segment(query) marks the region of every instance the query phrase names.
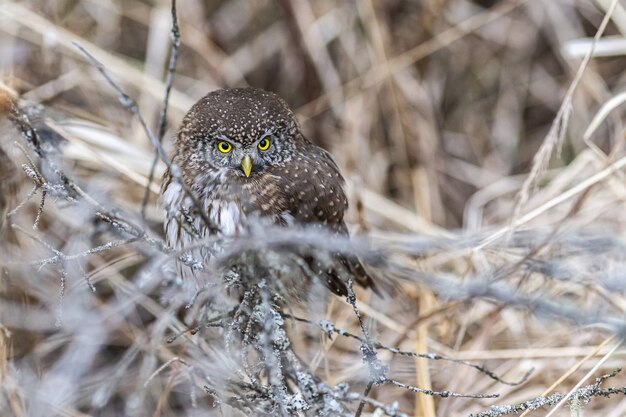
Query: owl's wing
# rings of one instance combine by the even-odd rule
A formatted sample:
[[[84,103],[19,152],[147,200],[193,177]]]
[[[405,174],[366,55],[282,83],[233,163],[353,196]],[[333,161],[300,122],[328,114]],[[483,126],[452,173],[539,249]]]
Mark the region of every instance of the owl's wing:
[[[312,144],[308,150],[292,160],[288,166],[285,190],[290,194],[286,200],[291,203],[288,208],[289,213],[301,224],[310,224],[319,225],[340,236],[348,236],[348,230],[343,220],[344,214],[348,207],[348,202],[343,188],[344,182],[337,166],[328,152]],[[351,274],[355,282],[365,288],[371,288],[378,292],[373,281],[357,257],[353,255],[336,253],[333,258],[334,266],[326,267],[322,266],[320,262],[309,257],[307,261],[314,273],[322,278],[326,286],[338,295],[347,296],[346,280],[341,278],[346,273]]]
[[[352,275],[354,281],[363,288],[370,288],[379,295],[381,294],[372,278],[368,273],[357,256],[350,254],[336,254],[335,259],[344,270],[346,272]],[[345,236],[349,235],[347,228],[343,220],[340,234]],[[331,275],[334,275],[334,278],[343,282],[340,277],[342,272],[335,269]],[[344,296],[348,294],[340,294]]]

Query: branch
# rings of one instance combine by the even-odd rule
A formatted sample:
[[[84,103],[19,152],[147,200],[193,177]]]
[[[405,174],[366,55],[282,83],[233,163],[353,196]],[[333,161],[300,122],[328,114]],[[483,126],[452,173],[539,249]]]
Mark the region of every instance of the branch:
[[[158,141],[161,145],[166,130],[167,122],[167,113],[169,105],[170,92],[172,88],[180,44],[180,32],[178,24],[176,6],[176,0],[172,0],[171,7],[172,24],[171,35],[172,44],[170,52],[170,57],[165,85],[165,92],[159,119]],[[142,218],[145,218],[145,212],[149,198],[150,192],[150,186],[153,180],[156,166],[159,156],[159,150],[155,148],[155,152],[150,171],[143,199],[141,211]]]

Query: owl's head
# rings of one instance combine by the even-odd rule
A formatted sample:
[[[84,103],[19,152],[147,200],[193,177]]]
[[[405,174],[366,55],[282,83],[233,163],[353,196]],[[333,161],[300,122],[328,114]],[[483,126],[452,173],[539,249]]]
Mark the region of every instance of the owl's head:
[[[193,156],[194,161],[186,162],[198,165],[199,170],[205,167],[222,170],[234,175],[244,177],[254,176],[270,166],[280,165],[288,161],[294,153],[299,140],[306,140],[301,137],[295,116],[283,99],[272,93],[254,88],[237,88],[213,91],[197,102],[186,115],[183,121],[176,144],[180,153]]]

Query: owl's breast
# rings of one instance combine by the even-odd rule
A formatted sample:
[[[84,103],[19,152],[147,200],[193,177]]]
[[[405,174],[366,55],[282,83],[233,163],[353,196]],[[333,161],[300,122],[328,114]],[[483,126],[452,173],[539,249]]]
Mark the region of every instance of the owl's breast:
[[[269,178],[265,174],[255,178],[242,179],[225,184],[215,184],[211,191],[205,196],[205,201],[207,213],[212,222],[217,226],[222,234],[233,235],[243,233],[253,219],[258,219],[275,224],[286,224],[285,214],[287,201],[285,193],[277,183]]]
[[[239,196],[242,207],[247,216],[257,216],[269,220],[273,223],[278,224],[283,223],[281,215],[287,208],[287,193],[272,173],[265,173],[256,178],[248,181],[242,185],[241,192]]]
[[[241,205],[235,200],[211,200],[207,202],[207,214],[212,223],[217,226],[219,233],[230,236],[239,234],[244,231],[246,223],[246,214],[242,209]]]

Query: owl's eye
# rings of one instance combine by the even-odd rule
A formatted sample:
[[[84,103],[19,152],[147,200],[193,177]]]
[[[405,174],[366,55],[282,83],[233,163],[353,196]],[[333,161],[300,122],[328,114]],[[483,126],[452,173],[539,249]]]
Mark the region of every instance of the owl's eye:
[[[270,140],[267,138],[263,138],[258,144],[258,149],[262,151],[263,151],[267,150],[270,146]]]
[[[232,146],[229,142],[223,141],[222,141],[218,143],[218,149],[223,153],[228,153],[232,150]]]

